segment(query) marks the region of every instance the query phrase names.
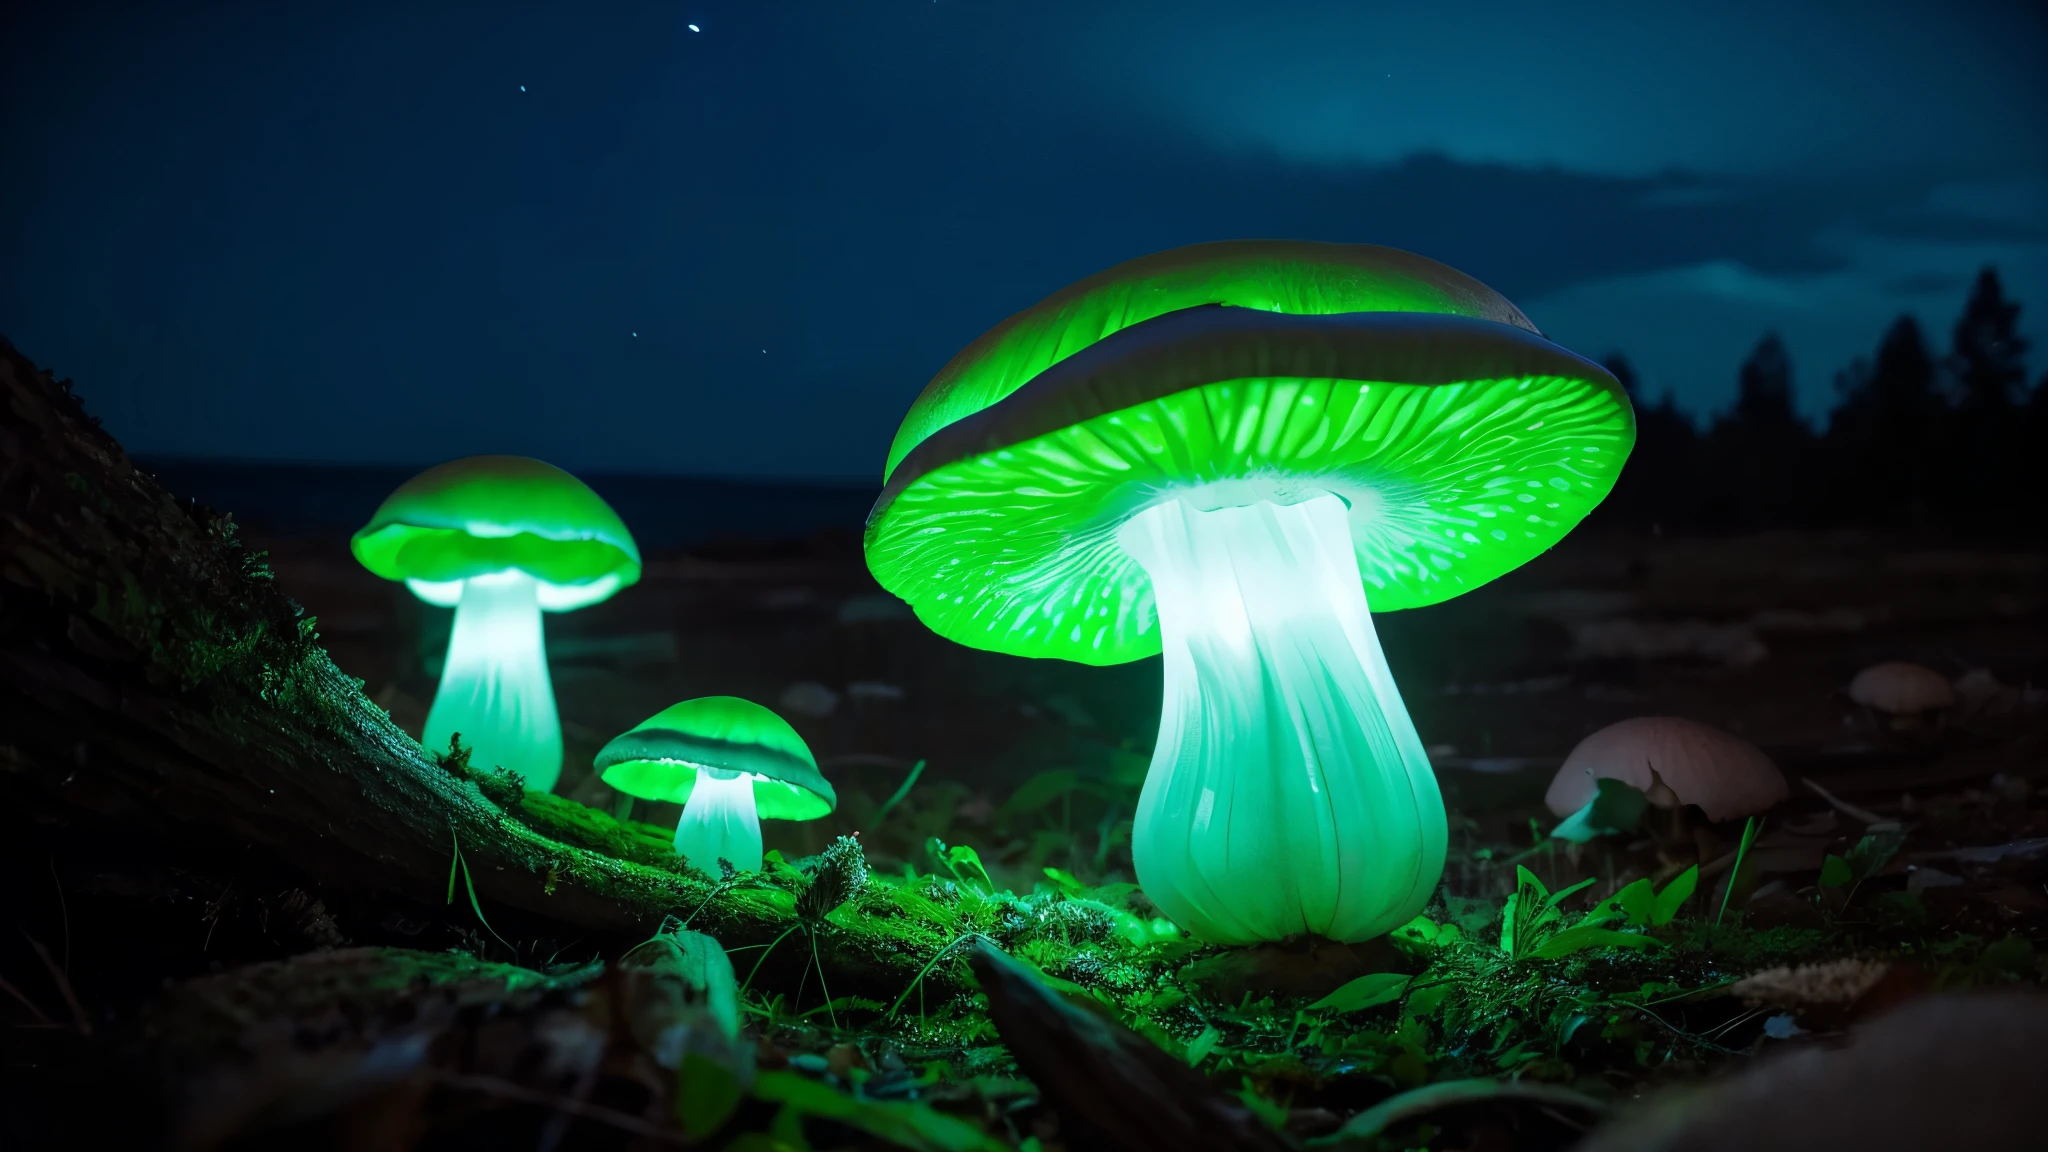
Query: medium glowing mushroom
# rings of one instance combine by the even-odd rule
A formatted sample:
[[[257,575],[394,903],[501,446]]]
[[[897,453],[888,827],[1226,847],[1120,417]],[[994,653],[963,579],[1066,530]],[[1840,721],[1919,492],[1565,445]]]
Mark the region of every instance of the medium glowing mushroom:
[[[1789,798],[1786,778],[1766,754],[1750,742],[1696,721],[1674,717],[1639,717],[1617,722],[1586,737],[1569,754],[1546,792],[1545,805],[1557,816],[1568,817],[1594,799],[1598,778],[1618,779],[1644,793],[1652,804],[1667,809],[1688,805],[1698,806],[1710,821],[1720,822],[1759,814]]]
[[[1069,288],[985,334],[938,374],[903,421],[865,538],[870,569],[938,633],[977,648],[1107,666],[1164,652],[1164,702],[1157,746],[1136,813],[1133,848],[1140,884],[1167,915],[1205,941],[1242,944],[1312,934],[1347,942],[1378,936],[1415,916],[1436,886],[1444,860],[1447,825],[1435,779],[1376,638],[1370,613],[1431,604],[1477,587],[1549,548],[1607,494],[1634,440],[1633,412],[1607,371],[1544,340],[1509,302],[1451,268],[1388,248],[1284,242],[1236,242],[1183,249],[1132,262]]]
[[[722,874],[717,862],[724,859],[740,871],[759,870],[762,860],[761,819],[812,820],[836,808],[836,792],[821,774],[807,745],[787,722],[763,706],[728,695],[681,701],[608,742],[593,761],[605,784],[636,798],[684,804],[673,845],[689,864],[715,879]]]
[[[478,765],[496,765],[522,775],[530,789],[550,791],[559,778],[562,756],[560,725],[546,659],[541,613],[567,611],[598,603],[638,580],[642,567],[636,543],[610,507],[576,477],[542,461],[512,456],[477,456],[445,463],[413,477],[389,496],[351,542],[354,555],[370,572],[404,583],[420,600],[456,611],[440,683],[423,731],[422,744],[438,750],[459,732]]]

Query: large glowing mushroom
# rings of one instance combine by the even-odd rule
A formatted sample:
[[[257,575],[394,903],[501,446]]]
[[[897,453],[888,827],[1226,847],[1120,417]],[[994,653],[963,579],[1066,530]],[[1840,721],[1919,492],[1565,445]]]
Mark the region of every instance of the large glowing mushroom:
[[[633,797],[684,804],[673,845],[689,864],[716,879],[721,873],[717,861],[727,861],[740,871],[758,870],[763,859],[760,819],[812,820],[836,808],[836,792],[821,774],[805,742],[786,721],[765,707],[730,695],[684,700],[609,741],[593,761],[606,784]]]
[[[1244,242],[1179,250],[1127,264],[1060,293],[982,337],[934,379],[904,422],[865,539],[871,570],[938,632],[972,647],[1106,665],[1164,652],[1164,701],[1159,737],[1136,817],[1133,852],[1143,890],[1173,919],[1206,941],[1241,944],[1308,933],[1350,942],[1384,933],[1418,913],[1441,875],[1447,828],[1437,785],[1374,633],[1370,612],[1432,604],[1483,584],[1550,547],[1607,494],[1634,440],[1632,409],[1607,371],[1542,339],[1512,305],[1467,276],[1410,254],[1363,246]]]
[[[562,758],[561,731],[546,659],[541,613],[573,610],[603,601],[640,578],[641,562],[636,543],[610,507],[576,477],[542,461],[512,456],[475,456],[435,466],[397,488],[352,540],[353,553],[366,568],[385,579],[402,580],[422,601],[456,610],[440,683],[421,738],[428,748],[442,748],[458,732],[479,766],[494,765],[519,773],[535,790],[552,790],[559,777]]]

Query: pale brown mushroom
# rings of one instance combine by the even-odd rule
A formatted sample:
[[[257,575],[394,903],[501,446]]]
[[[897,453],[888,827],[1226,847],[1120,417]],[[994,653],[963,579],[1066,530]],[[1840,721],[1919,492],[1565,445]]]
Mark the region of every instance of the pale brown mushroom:
[[[1764,812],[1790,796],[1785,778],[1768,756],[1749,742],[1696,721],[1673,717],[1639,717],[1619,722],[1585,737],[1569,754],[1546,793],[1546,805],[1561,818],[1575,812],[1594,799],[1597,777],[1617,779],[1639,789],[1658,807],[1697,806],[1715,823]]]
[[[1915,717],[1949,708],[1955,701],[1954,691],[1948,680],[1939,673],[1923,666],[1903,661],[1888,661],[1864,669],[1851,680],[1848,690],[1851,701],[1891,717]]]

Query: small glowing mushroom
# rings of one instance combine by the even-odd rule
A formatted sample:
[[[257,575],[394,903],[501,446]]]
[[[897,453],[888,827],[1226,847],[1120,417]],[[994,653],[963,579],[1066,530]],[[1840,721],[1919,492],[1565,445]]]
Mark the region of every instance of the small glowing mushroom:
[[[421,741],[429,748],[442,748],[458,732],[479,765],[497,765],[523,775],[530,789],[550,791],[558,781],[563,753],[560,726],[546,659],[541,613],[567,611],[598,603],[638,580],[642,567],[636,543],[610,507],[573,475],[538,460],[509,456],[476,456],[439,465],[412,478],[389,496],[351,542],[354,555],[371,573],[404,583],[422,601],[456,610],[446,660]]]
[[[1375,635],[1370,613],[1435,603],[1477,587],[1548,549],[1606,495],[1633,443],[1633,412],[1607,371],[1543,339],[1513,305],[1466,275],[1417,256],[1378,247],[1286,242],[1202,244],[1132,262],[1065,289],[979,338],[932,381],[903,421],[865,540],[871,571],[937,632],[971,647],[1106,666],[1164,653],[1164,703],[1157,745],[1136,815],[1133,852],[1142,889],[1169,917],[1207,942],[1246,943],[1311,934],[1349,943],[1379,935],[1414,917],[1436,886],[1445,857],[1446,819],[1434,776]]]
[[[1673,717],[1639,717],[1615,723],[1586,737],[1570,753],[1545,794],[1546,806],[1561,818],[1580,810],[1595,797],[1597,778],[1613,778],[1635,787],[1661,808],[1695,805],[1712,821],[1718,822],[1760,814],[1788,798],[1790,792],[1783,774],[1764,752],[1749,742],[1696,721]]]
[[[807,745],[789,724],[767,708],[734,696],[713,696],[679,702],[608,742],[593,761],[606,785],[640,799],[682,803],[684,807],[673,845],[691,866],[715,878],[722,874],[717,862],[724,859],[740,871],[759,870],[762,860],[761,819],[810,820],[826,815],[836,808],[836,792],[821,774]]]
[[[1955,703],[1955,690],[1940,673],[1920,665],[1901,661],[1889,661],[1863,669],[1850,682],[1848,692],[1852,701],[1884,717],[1892,727],[1903,730],[1921,727],[1929,716],[1946,710]]]

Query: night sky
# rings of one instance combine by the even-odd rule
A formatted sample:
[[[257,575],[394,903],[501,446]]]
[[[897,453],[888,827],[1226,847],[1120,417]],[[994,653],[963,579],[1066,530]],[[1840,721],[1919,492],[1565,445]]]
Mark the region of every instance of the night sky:
[[[486,451],[534,454],[575,469],[875,478],[901,414],[935,369],[980,331],[1064,284],[1141,253],[1208,239],[1270,236],[1385,243],[1449,262],[1514,298],[1551,337],[1591,356],[1625,350],[1650,384],[1704,414],[1729,402],[1739,359],[1767,328],[1787,336],[1810,413],[1832,403],[1831,376],[1903,310],[1918,314],[1942,345],[1977,267],[1998,264],[2038,350],[2048,331],[2048,7],[2036,2],[1703,3],[1688,15],[1641,3],[1211,3],[1205,0],[503,3],[30,3],[0,15],[0,334],[66,376],[132,451],[189,456],[420,463]]]

